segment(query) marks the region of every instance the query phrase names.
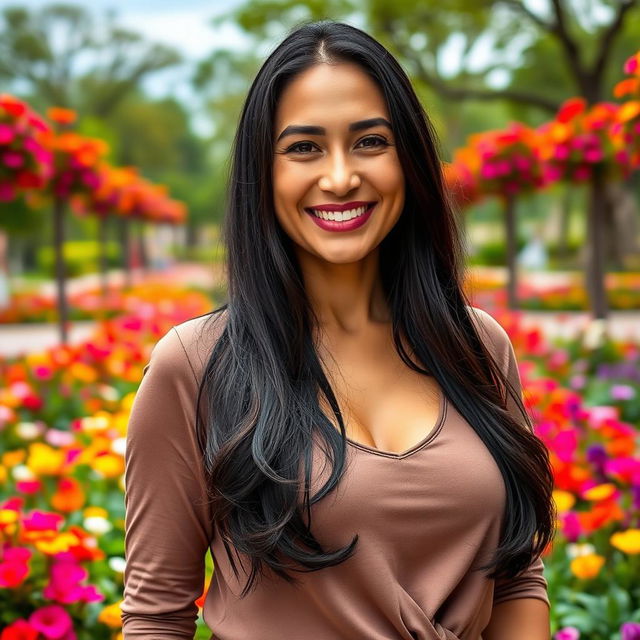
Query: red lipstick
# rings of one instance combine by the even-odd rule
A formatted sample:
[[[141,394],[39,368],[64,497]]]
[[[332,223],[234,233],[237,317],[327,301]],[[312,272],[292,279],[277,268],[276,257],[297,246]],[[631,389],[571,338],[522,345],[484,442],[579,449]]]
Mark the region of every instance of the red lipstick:
[[[346,221],[330,220],[326,220],[314,214],[310,207],[305,210],[316,225],[327,231],[343,232],[354,230],[364,225],[370,217],[377,204],[376,202],[371,203],[363,202],[352,202],[342,205],[325,204],[312,208],[323,212],[337,212],[364,207],[367,209],[360,215]]]

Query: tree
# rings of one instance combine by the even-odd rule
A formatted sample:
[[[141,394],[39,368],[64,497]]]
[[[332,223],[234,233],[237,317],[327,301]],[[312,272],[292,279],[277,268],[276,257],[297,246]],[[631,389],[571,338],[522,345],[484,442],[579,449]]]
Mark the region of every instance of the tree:
[[[126,96],[151,74],[175,65],[181,61],[179,54],[172,48],[148,42],[140,35],[122,28],[115,23],[113,14],[108,14],[97,22],[89,11],[78,5],[53,4],[38,10],[29,10],[19,6],[5,8],[1,14],[0,39],[0,79],[26,89],[35,108],[42,110],[52,105],[73,108],[81,113],[104,117],[108,116]]]

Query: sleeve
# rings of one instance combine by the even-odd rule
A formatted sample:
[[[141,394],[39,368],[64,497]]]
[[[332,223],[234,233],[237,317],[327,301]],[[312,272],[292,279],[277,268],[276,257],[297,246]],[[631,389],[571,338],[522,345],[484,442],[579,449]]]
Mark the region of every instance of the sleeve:
[[[534,598],[542,600],[550,607],[550,601],[548,595],[548,584],[543,574],[544,570],[543,559],[539,557],[531,563],[529,567],[518,576],[510,580],[502,579],[495,580],[493,606],[508,600],[523,598]],[[505,358],[507,362],[507,376],[515,391],[522,396],[522,386],[516,358],[512,344],[506,332],[500,327],[503,334]],[[522,420],[521,414],[517,409],[514,400],[508,394],[507,401],[507,406],[515,416]],[[532,425],[528,425],[532,429]]]
[[[143,377],[132,406],[127,429],[125,459],[125,549],[124,596],[121,605],[124,639],[164,640],[169,638],[194,639],[198,609],[195,601],[203,592],[206,554],[212,537],[211,515],[207,500],[203,469],[195,432],[195,404],[197,396],[197,381],[176,330],[172,329],[158,341],[144,370]]]

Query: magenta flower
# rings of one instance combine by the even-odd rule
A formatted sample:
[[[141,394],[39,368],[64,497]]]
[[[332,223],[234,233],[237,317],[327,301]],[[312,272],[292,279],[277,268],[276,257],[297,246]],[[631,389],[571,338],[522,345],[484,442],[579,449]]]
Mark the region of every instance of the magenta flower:
[[[2,161],[5,166],[14,169],[24,166],[24,158],[21,153],[14,151],[6,151],[2,156]]]
[[[613,385],[610,390],[611,398],[614,400],[629,400],[634,398],[636,394],[635,389],[628,385],[624,385],[620,384],[618,385]]]
[[[623,623],[620,629],[621,636],[621,640],[640,640],[640,623],[630,622],[626,622],[628,623]]]
[[[86,578],[88,574],[87,571],[74,562],[58,562],[53,563],[50,572],[50,579],[43,591],[43,595],[47,598],[54,601],[65,604],[81,601],[83,601],[85,593],[85,587],[79,583]]]
[[[15,191],[13,185],[9,183],[0,183],[0,202],[6,202],[12,200],[15,196]]]
[[[14,138],[15,134],[13,128],[6,124],[0,123],[0,144],[7,144],[11,142]]]
[[[23,518],[23,523],[26,529],[32,531],[41,531],[58,530],[64,518],[59,514],[35,510],[32,511]]]
[[[73,632],[73,626],[72,619],[64,608],[58,605],[50,605],[41,608],[36,611],[30,616],[29,621],[32,627],[44,635],[46,639],[55,640],[60,640],[70,632]]]
[[[577,628],[573,627],[564,627],[557,632],[554,636],[554,640],[579,640],[580,636],[580,632]]]

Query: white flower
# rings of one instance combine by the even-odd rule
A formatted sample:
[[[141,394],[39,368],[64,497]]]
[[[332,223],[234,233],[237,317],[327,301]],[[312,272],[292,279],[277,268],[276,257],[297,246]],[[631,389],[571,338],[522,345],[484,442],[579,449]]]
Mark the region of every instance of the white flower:
[[[126,447],[126,437],[120,437],[113,440],[111,444],[111,450],[115,453],[119,455],[124,456]]]
[[[114,402],[118,400],[120,396],[118,392],[114,387],[104,384],[99,386],[99,393],[103,399],[109,402]]]
[[[123,574],[125,569],[126,563],[125,558],[116,556],[109,558],[108,562],[108,566],[116,573]]]
[[[109,521],[104,518],[100,516],[92,516],[84,519],[83,524],[84,528],[91,533],[95,535],[102,535],[110,531],[113,527]]]
[[[43,429],[42,423],[26,422],[18,422],[15,427],[15,431],[19,438],[26,440],[32,440],[38,437],[42,433]]]
[[[596,552],[595,546],[589,543],[569,543],[566,550],[567,554],[570,558],[575,558],[580,556],[584,556],[592,554]]]
[[[14,466],[12,470],[12,475],[15,481],[30,481],[35,480],[37,476],[36,476],[28,466],[22,464]]]

